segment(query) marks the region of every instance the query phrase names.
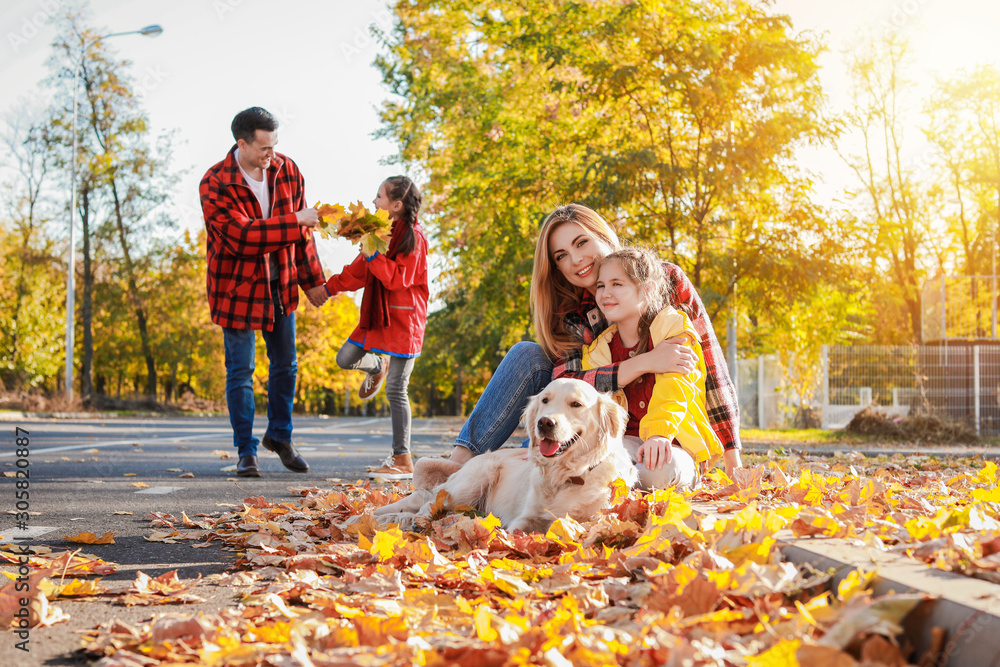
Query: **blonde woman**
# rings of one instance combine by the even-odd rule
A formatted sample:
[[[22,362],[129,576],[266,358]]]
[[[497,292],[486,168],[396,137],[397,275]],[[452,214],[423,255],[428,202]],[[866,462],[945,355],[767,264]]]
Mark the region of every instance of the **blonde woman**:
[[[615,393],[645,373],[690,373],[699,361],[695,353],[679,339],[665,340],[648,351],[624,361],[584,371],[582,348],[592,343],[609,325],[595,302],[598,263],[604,256],[622,248],[616,232],[598,213],[581,204],[568,204],[555,209],[543,222],[536,245],[531,290],[535,329],[539,343],[519,342],[508,351],[460,433],[449,460],[421,458],[414,470],[414,483],[419,486],[435,484],[476,455],[494,450],[503,445],[515,430],[528,400],[555,378],[570,377],[586,381],[602,392]],[[687,276],[675,264],[663,263],[665,273],[675,287],[671,305],[690,314],[693,327],[700,338],[706,369],[706,407],[711,426],[723,445],[727,474],[740,466],[739,413],[736,395],[720,346],[700,298]]]

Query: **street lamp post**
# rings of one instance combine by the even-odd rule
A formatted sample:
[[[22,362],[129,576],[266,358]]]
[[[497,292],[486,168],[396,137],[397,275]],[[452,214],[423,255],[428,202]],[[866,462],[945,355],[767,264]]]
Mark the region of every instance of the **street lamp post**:
[[[65,372],[65,390],[68,401],[73,400],[73,374],[75,335],[74,327],[75,273],[75,221],[77,202],[76,172],[77,168],[78,134],[78,89],[81,69],[89,48],[98,42],[113,37],[135,34],[151,37],[156,37],[164,31],[160,25],[149,25],[138,30],[108,34],[84,43],[79,60],[74,67],[73,106],[73,120],[72,124],[73,144],[71,160],[71,199],[69,229],[69,250],[67,280],[66,315],[66,349]]]

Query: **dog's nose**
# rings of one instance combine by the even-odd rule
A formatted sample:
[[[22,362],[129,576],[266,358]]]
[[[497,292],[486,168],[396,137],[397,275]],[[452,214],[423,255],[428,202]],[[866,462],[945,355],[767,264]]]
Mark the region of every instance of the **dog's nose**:
[[[537,428],[546,430],[554,428],[555,422],[551,418],[547,417],[542,417],[538,419],[537,426],[539,427]]]

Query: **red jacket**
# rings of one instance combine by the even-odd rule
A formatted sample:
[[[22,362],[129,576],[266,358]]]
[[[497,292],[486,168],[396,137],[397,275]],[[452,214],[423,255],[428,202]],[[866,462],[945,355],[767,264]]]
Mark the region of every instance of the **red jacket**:
[[[384,285],[388,293],[389,325],[381,330],[370,331],[359,325],[350,336],[349,340],[369,351],[401,357],[417,357],[421,352],[427,320],[428,288],[427,257],[428,244],[419,224],[413,226],[415,244],[412,252],[389,260],[385,255],[377,254],[367,258],[361,254],[338,275],[332,276],[326,283],[330,294],[345,291],[355,291],[364,287],[366,275],[369,271]]]
[[[207,233],[207,291],[212,320],[220,326],[237,329],[272,330],[275,312],[270,287],[270,270],[267,253],[276,253],[279,270],[279,297],[285,313],[295,312],[298,302],[298,286],[305,290],[325,284],[311,230],[297,224],[295,213],[306,207],[304,199],[304,180],[295,163],[287,156],[276,154],[266,172],[272,206],[272,217],[264,218],[259,203],[243,177],[233,153],[235,145],[223,160],[208,170],[202,180],[199,189]]]

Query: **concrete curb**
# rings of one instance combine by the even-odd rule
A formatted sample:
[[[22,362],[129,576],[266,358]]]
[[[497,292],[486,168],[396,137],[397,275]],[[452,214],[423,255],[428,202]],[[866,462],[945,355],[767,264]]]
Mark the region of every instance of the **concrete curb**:
[[[819,571],[834,570],[833,588],[854,569],[879,569],[871,587],[876,595],[910,592],[923,593],[936,598],[922,603],[908,616],[904,625],[904,635],[914,647],[917,660],[929,650],[932,628],[944,628],[947,632],[944,651],[933,667],[988,667],[1000,665],[1000,586],[986,581],[933,568],[907,557],[852,545],[841,539],[827,538],[795,538],[781,530],[777,535],[779,549],[786,560],[799,565],[807,563]]]

